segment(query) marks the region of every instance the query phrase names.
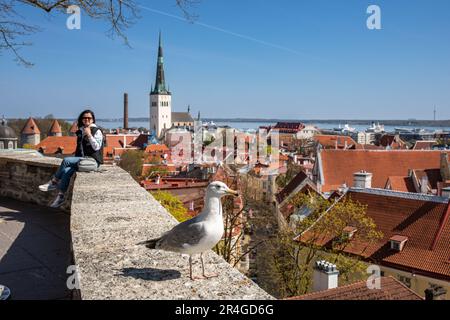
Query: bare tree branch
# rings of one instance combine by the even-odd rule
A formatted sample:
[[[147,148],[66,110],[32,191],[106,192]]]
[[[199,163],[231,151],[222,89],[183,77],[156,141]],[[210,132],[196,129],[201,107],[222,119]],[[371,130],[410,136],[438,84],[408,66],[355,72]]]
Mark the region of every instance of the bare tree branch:
[[[108,36],[112,37],[117,36],[123,40],[125,44],[130,47],[128,39],[126,35],[126,30],[136,22],[139,17],[139,5],[133,0],[14,0],[0,0],[0,55],[2,51],[11,51],[20,65],[30,66],[34,65],[22,56],[19,51],[21,47],[32,45],[20,39],[40,31],[39,27],[30,25],[16,12],[20,7],[26,5],[48,13],[55,12],[66,14],[66,9],[73,5],[78,6],[83,13],[91,18],[106,21],[110,27],[107,32]],[[187,20],[193,20],[195,16],[191,14],[188,9],[194,5],[200,2],[200,0],[174,0],[176,6],[181,9]]]

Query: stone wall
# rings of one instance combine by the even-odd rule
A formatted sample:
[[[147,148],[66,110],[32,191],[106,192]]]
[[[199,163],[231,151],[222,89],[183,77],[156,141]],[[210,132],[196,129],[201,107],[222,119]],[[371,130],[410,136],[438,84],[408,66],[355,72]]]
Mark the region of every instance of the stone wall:
[[[56,171],[62,160],[60,159],[44,157],[35,151],[2,151],[0,154],[0,196],[4,196],[16,199],[21,201],[34,203],[39,205],[48,206],[56,196],[56,191],[50,192],[43,192],[39,191],[38,186],[47,182]],[[61,210],[70,211],[70,197]]]
[[[178,254],[146,249],[136,243],[158,236],[173,227],[177,222],[152,196],[135,182],[128,173],[115,166],[103,166],[102,172],[90,173],[77,173],[73,186],[71,206],[71,232],[74,262],[77,268],[78,282],[77,297],[83,299],[244,299],[274,299],[237,270],[233,268],[220,257],[211,251],[205,255],[205,266],[208,273],[217,273],[219,277],[206,280],[190,281],[188,258]],[[30,154],[0,155],[0,169],[1,175],[0,194],[21,200],[44,204],[48,201],[36,187],[50,176],[61,160],[52,158],[45,158]],[[194,271],[198,276],[202,273],[198,257],[195,256]],[[6,177],[9,181],[3,182]]]

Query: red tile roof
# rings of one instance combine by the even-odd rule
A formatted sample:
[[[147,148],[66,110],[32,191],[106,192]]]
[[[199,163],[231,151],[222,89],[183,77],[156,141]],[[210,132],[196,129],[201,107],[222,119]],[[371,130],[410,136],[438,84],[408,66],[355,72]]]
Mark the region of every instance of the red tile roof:
[[[63,155],[70,155],[75,154],[76,148],[76,137],[70,136],[49,136],[46,138],[33,148],[37,150],[42,149],[43,153],[48,155],[53,154],[61,153],[61,151]]]
[[[296,133],[303,129],[304,128],[304,124],[299,122],[279,122],[272,128],[276,130],[277,130],[281,133]]]
[[[399,281],[391,277],[381,277],[381,289],[369,289],[366,280],[328,290],[308,294],[296,297],[290,298],[287,300],[423,300],[422,298],[410,289],[405,286]]]
[[[384,147],[389,147],[393,149],[407,149],[407,145],[406,144],[398,135],[386,134],[381,137],[379,144],[380,145]]]
[[[385,148],[381,146],[378,146],[370,144],[361,144],[357,143],[355,147],[355,149],[368,150],[384,150]]]
[[[27,121],[24,127],[21,132],[23,134],[39,134],[41,133],[38,127],[33,118],[30,117]]]
[[[435,144],[436,146],[436,141],[416,141],[415,146],[414,144],[413,150],[432,150],[432,148]]]
[[[145,144],[148,144],[149,135],[147,134],[140,134],[131,144],[131,146],[136,147],[143,149]]]
[[[161,152],[168,152],[170,151],[168,147],[166,145],[162,144],[151,144],[153,145],[148,145],[145,150],[146,153]]]
[[[313,139],[327,149],[331,148],[334,149],[339,149],[348,148],[356,146],[356,142],[350,137],[349,136],[329,135],[317,135],[313,137]]]
[[[294,177],[276,196],[278,203],[280,203],[284,201],[295,189],[307,179],[308,179],[307,175],[302,171]]]
[[[408,239],[408,237],[400,235],[396,235],[392,236],[389,240],[399,242],[407,241]]]
[[[406,177],[400,176],[390,176],[389,178],[388,176],[388,180],[386,183],[386,187],[384,188],[390,187],[389,189],[391,190],[405,192],[413,192],[411,193],[417,192],[414,186],[413,182],[409,176],[404,176]]]
[[[393,176],[407,176],[410,169],[440,169],[440,157],[441,151],[383,150],[378,151],[360,150],[322,150],[319,155],[321,160],[316,162],[317,165],[322,164],[324,183],[321,191],[326,192],[336,190],[345,183],[351,187],[353,184],[353,174],[362,170],[373,174],[372,188],[384,188],[388,177]]]
[[[52,124],[50,128],[49,133],[54,133],[52,134],[58,133],[62,133],[62,132],[59,122],[55,119]]]
[[[78,128],[77,121],[74,121],[69,131],[70,133],[75,134],[77,132]]]
[[[117,135],[111,134],[107,134],[106,137],[106,144],[108,147],[121,148],[125,147],[129,145],[134,146],[133,143],[139,136],[135,135],[125,135],[121,134]]]
[[[373,190],[369,189],[363,190],[350,189],[343,201],[348,198],[363,205],[367,206],[367,216],[373,219],[378,231],[383,232],[383,238],[368,246],[355,240],[345,247],[345,252],[363,257],[367,261],[372,261],[379,264],[412,273],[424,275],[450,282],[450,207],[448,201],[440,197],[418,195],[382,190]],[[391,250],[389,240],[396,235],[407,237],[408,241],[401,252]],[[318,245],[326,245],[330,240],[323,237]],[[308,237],[305,233],[302,237]]]

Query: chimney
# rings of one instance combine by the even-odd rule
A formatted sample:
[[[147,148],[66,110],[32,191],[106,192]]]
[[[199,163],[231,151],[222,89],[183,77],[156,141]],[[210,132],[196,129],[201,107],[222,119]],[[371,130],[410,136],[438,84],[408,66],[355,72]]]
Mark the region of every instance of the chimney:
[[[338,287],[338,278],[339,272],[336,267],[337,266],[323,260],[318,262],[317,260],[314,268],[313,281],[313,290],[314,292],[326,290],[336,288]]]
[[[445,300],[445,296],[447,292],[447,290],[440,286],[436,286],[434,285],[427,289],[425,291],[425,300]]]
[[[423,194],[428,194],[428,185],[429,181],[427,176],[425,175],[423,176],[422,177],[420,183],[420,192]]]
[[[125,130],[128,129],[128,94],[126,93],[124,93],[124,120],[123,127]]]
[[[440,162],[440,170],[442,178],[445,182],[445,180],[450,180],[450,166],[447,152],[443,152],[441,153]]]
[[[447,188],[443,188],[441,192],[442,192],[441,195],[443,197],[450,198],[450,187],[445,187]]]
[[[364,189],[371,188],[372,180],[372,173],[369,173],[363,170],[362,171],[355,173],[354,174],[354,185],[352,185],[356,188],[360,188]]]

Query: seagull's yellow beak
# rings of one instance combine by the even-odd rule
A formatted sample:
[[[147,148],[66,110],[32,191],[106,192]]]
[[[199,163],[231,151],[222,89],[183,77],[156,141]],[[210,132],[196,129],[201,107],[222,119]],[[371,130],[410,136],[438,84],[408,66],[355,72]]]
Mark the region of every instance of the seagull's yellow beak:
[[[228,189],[227,192],[227,194],[232,195],[237,197],[238,195],[239,197],[239,193],[238,192],[231,189]]]

